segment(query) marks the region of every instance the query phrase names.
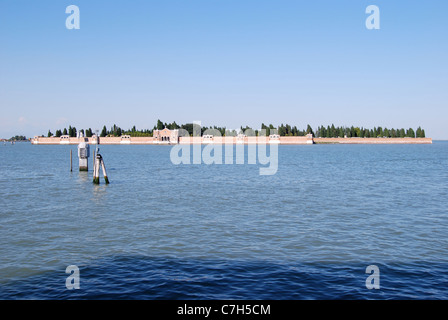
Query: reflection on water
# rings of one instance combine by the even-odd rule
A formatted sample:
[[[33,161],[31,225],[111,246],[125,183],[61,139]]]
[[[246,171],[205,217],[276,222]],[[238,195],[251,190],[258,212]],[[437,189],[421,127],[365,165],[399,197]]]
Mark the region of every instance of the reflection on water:
[[[90,182],[93,180],[91,173],[84,171],[79,171],[78,178],[78,184],[82,185],[83,184]]]

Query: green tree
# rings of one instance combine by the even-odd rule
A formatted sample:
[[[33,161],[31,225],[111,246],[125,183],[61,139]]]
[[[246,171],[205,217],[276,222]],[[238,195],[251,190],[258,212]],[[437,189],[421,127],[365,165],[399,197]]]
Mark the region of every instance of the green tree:
[[[166,125],[167,128],[171,130],[179,129],[180,127],[175,121],[172,123],[170,123]]]
[[[106,137],[108,133],[107,130],[106,126],[104,125],[100,135],[100,137]]]
[[[52,134],[50,130],[48,130],[47,138],[48,137],[49,137],[53,136],[53,132]]]
[[[399,132],[399,137],[402,138],[406,137],[405,129],[403,128],[401,128]]]
[[[363,127],[362,126],[359,130],[359,137],[364,138],[365,132]]]
[[[334,138],[334,136],[335,138],[337,134],[336,129],[333,123],[330,128],[330,137]]]
[[[193,136],[193,130],[194,128],[193,123],[189,123],[181,125],[181,129],[183,129],[187,131],[188,131],[189,135],[192,136]]]
[[[65,127],[62,133],[62,135],[68,135],[67,129]]]
[[[413,129],[411,128],[410,127],[407,131],[406,136],[408,137],[415,138],[415,133]]]
[[[263,123],[262,122],[261,127],[262,131],[264,129],[266,132],[266,136],[269,136],[270,134],[270,128]]]
[[[369,138],[371,137],[370,130],[366,129],[365,132],[364,137]]]
[[[419,138],[423,138],[425,137],[424,130],[419,126],[417,130],[416,131],[416,137]]]
[[[382,127],[378,127],[377,130],[378,137],[383,137],[383,131]]]
[[[292,135],[294,136],[298,136],[299,135],[299,131],[297,127],[295,125],[292,129]]]
[[[310,125],[309,124],[307,125],[306,134],[312,134],[314,137],[314,133]]]
[[[389,132],[391,138],[396,138],[396,131],[393,127]]]
[[[285,136],[286,134],[286,129],[284,125],[282,123],[281,126],[278,127],[278,134],[281,136]]]
[[[350,128],[350,137],[356,137],[356,133],[354,128],[352,125]]]

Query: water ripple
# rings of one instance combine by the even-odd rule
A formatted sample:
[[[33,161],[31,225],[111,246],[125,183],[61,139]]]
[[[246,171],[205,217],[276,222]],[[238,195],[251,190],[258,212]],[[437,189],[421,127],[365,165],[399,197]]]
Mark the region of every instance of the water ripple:
[[[32,146],[24,143],[1,149],[0,184],[0,297],[5,299],[26,298],[98,298],[201,299],[205,298],[292,299],[447,299],[448,227],[448,161],[448,142],[436,142],[432,145],[374,146],[279,146],[279,172],[273,176],[258,176],[258,165],[172,165],[169,159],[170,147],[146,146],[105,146],[101,149],[110,173],[111,185],[93,186],[90,173],[67,171],[70,146]],[[65,266],[77,264],[82,272],[82,290],[74,292],[65,289]],[[365,268],[373,263],[381,269],[381,291],[367,290]]]

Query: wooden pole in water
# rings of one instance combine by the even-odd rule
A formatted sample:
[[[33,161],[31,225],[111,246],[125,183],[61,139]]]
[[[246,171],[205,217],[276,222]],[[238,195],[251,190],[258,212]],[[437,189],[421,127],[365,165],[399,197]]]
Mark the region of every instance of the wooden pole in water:
[[[97,154],[95,159],[94,168],[94,172],[93,183],[95,184],[99,184],[99,171],[101,159],[101,155]]]
[[[72,151],[70,148],[70,172],[72,172]]]
[[[109,180],[108,179],[106,170],[104,162],[104,161],[101,157],[101,162],[103,174],[105,181],[106,184],[109,184]]]
[[[93,170],[95,173],[95,169],[96,155],[96,151],[94,148],[93,155]]]

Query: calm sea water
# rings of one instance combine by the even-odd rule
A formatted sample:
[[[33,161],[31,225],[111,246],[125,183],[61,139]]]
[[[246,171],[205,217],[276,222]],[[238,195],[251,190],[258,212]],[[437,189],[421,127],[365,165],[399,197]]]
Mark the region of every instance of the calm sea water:
[[[76,146],[34,146],[28,143],[0,146],[0,299],[448,299],[448,142],[436,142],[431,145],[350,145],[279,146],[279,169],[274,176],[259,176],[259,165],[173,165],[169,157],[171,146],[99,146],[108,170],[111,185],[92,185],[92,172],[77,172]],[[366,289],[366,268],[374,264],[380,269],[380,289]],[[65,285],[69,264],[80,268],[80,290],[68,290]],[[69,149],[74,151],[74,172],[69,171]]]

